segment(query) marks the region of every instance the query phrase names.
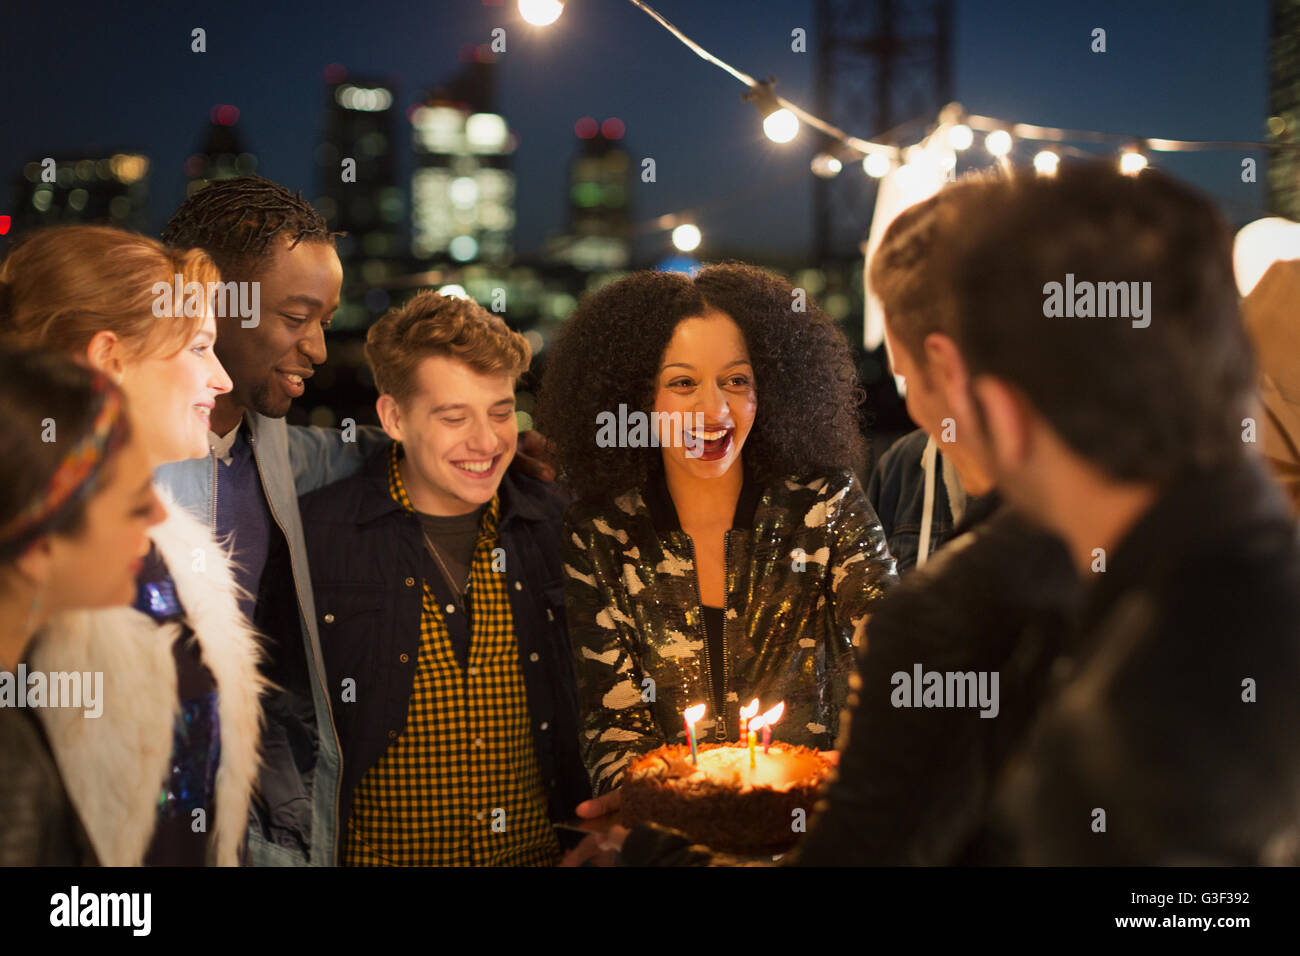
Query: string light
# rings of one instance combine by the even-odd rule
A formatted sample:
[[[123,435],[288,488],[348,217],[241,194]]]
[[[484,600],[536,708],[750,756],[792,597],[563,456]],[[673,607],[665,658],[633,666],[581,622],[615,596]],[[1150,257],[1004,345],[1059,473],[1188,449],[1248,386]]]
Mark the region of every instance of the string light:
[[[1135,175],[1148,165],[1147,152],[1238,150],[1300,151],[1300,142],[1198,141],[1147,138],[1136,141],[1129,135],[1032,125],[965,113],[959,103],[950,103],[941,110],[937,124],[921,143],[927,148],[898,166],[900,188],[929,180],[936,167],[948,179],[957,166],[955,152],[971,148],[976,130],[985,133],[985,148],[1006,172],[1011,170],[1009,156],[1015,139],[1063,144],[1075,142],[1110,143],[1122,148],[1118,166],[1126,174]],[[839,146],[818,154],[811,163],[812,173],[828,179],[834,177],[854,154],[862,157],[863,172],[875,179],[884,178],[900,161],[901,151],[894,145],[902,131],[922,124],[925,118],[916,118],[880,135],[884,143],[854,136],[772,92],[773,78],[761,82],[708,52],[642,0],[629,0],[696,54],[729,74],[748,88],[743,98],[754,101],[762,113],[765,133],[773,142],[788,143],[797,136],[801,123],[810,125]],[[680,217],[670,214],[658,217],[651,225],[655,229],[672,228],[672,243],[683,252],[694,251],[702,241],[698,227],[689,223],[673,226]],[[518,0],[521,14],[528,22],[542,27],[555,22],[563,11],[563,0]],[[1043,149],[1034,156],[1033,164],[1038,175],[1055,175],[1061,159],[1055,150]],[[1286,127],[1278,116],[1270,119],[1269,131],[1280,139]],[[1071,155],[1088,155],[1073,146],[1059,147]]]
[[[519,0],[518,5],[520,13],[524,20],[532,25],[541,27],[548,26],[556,21],[563,11],[564,7],[562,0]]]
[[[1055,175],[1058,169],[1060,161],[1059,155],[1055,152],[1051,150],[1044,150],[1039,152],[1034,156],[1033,163],[1033,167],[1038,174],[1045,176],[1051,176]]]
[[[1010,133],[1003,129],[995,129],[987,134],[985,141],[985,149],[989,154],[999,158],[1007,156],[1012,148],[1013,141]]]
[[[1119,168],[1122,173],[1132,176],[1137,174],[1149,164],[1145,155],[1139,150],[1135,148],[1130,148],[1122,151],[1119,158]]]
[[[810,163],[812,173],[822,179],[832,179],[841,172],[843,165],[838,157],[825,153],[818,153]]]
[[[673,244],[680,252],[691,252],[698,248],[702,240],[702,234],[697,226],[688,223],[676,226],[673,230],[671,236]]]
[[[863,168],[867,175],[873,178],[882,178],[891,170],[892,163],[888,155],[881,152],[871,152],[863,160]]]
[[[794,139],[799,129],[799,121],[792,111],[783,106],[773,90],[776,78],[770,78],[766,81],[756,82],[744,96],[745,100],[753,101],[763,118],[763,129],[769,139],[777,143],[787,143]]]
[[[969,126],[963,123],[957,123],[948,130],[947,137],[949,145],[955,150],[961,151],[970,147],[973,142],[973,132]]]

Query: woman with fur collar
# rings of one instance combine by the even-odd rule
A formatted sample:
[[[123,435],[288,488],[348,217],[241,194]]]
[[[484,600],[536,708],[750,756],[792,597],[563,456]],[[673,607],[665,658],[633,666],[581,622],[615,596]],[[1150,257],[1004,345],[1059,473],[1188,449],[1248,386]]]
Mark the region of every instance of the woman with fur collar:
[[[256,778],[261,719],[258,639],[239,609],[228,554],[208,529],[160,492],[167,519],[150,530],[152,545],[137,574],[134,606],[56,614],[34,641],[28,662],[34,670],[103,673],[103,713],[93,721],[66,709],[45,708],[40,716],[68,790],[101,863],[108,865],[237,865],[242,857],[252,787]],[[69,226],[38,232],[13,251],[0,271],[10,302],[0,327],[7,338],[81,358],[116,382],[126,394],[131,427],[148,452],[151,466],[207,454],[208,417],[216,396],[232,386],[213,349],[212,291],[221,274],[204,252],[171,250],[142,236],[99,226]]]

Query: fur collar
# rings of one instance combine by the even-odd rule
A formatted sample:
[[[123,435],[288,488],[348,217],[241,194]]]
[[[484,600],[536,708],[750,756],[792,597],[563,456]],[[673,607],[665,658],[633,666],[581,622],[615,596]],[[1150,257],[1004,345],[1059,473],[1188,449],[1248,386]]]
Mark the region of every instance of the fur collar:
[[[103,865],[140,866],[155,829],[157,796],[169,769],[174,721],[180,711],[172,646],[181,629],[175,624],[158,627],[151,618],[127,606],[56,614],[35,641],[29,658],[30,668],[45,671],[98,671],[104,673],[103,714],[97,719],[84,718],[80,710],[44,707],[39,713],[69,793]],[[207,527],[174,503],[161,487],[155,486],[168,517],[149,531],[166,564],[219,694],[218,712],[221,725],[221,758],[217,775],[215,820],[210,820],[209,863],[237,866],[246,830],[251,793],[257,777],[262,716],[260,697],[267,683],[257,668],[261,654],[258,637],[239,610],[229,556]]]

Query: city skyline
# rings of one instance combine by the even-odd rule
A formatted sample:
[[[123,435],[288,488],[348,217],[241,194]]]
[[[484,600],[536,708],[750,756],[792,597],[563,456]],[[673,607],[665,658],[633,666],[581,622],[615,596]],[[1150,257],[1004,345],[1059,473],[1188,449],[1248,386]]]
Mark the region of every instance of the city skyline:
[[[151,158],[149,225],[155,233],[184,196],[185,160],[198,149],[210,108],[224,102],[240,108],[240,131],[259,161],[257,172],[317,198],[315,149],[323,140],[325,69],[334,62],[361,76],[390,76],[399,94],[399,116],[463,65],[460,58],[504,26],[507,46],[497,62],[500,111],[520,140],[512,158],[518,179],[516,250],[521,258],[540,258],[547,239],[565,230],[568,166],[577,146],[573,125],[582,116],[620,119],[631,156],[656,159],[656,183],[634,183],[635,222],[743,193],[755,198],[713,206],[700,217],[703,258],[739,248],[797,260],[811,249],[811,137],[781,147],[764,139],[753,107],[740,101],[740,85],[697,58],[628,4],[575,1],[552,28],[528,28],[510,4],[489,6],[469,0],[414,11],[383,2],[361,11],[327,3],[333,13],[298,22],[290,13],[236,2],[210,15],[206,53],[190,53],[190,29],[205,20],[186,13],[147,16],[133,12],[66,40],[62,67],[50,74],[47,51],[30,39],[43,25],[27,11],[14,11],[9,38],[30,41],[6,52],[14,95],[0,122],[0,167],[10,188],[25,164],[46,153],[137,148]],[[1211,4],[1183,4],[1178,21],[1153,32],[1158,13],[1102,4],[1084,13],[1005,6],[1000,16],[957,3],[954,47],[955,97],[972,111],[1029,122],[1183,138],[1257,140],[1266,138],[1268,5],[1262,0],[1231,11]],[[812,27],[812,2],[772,4],[735,23],[720,5],[664,0],[657,8],[711,50],[757,74],[776,73],[780,93],[811,108],[812,56],[790,51],[790,29]],[[1240,155],[1159,154],[1154,162],[1214,194],[1230,217],[1242,220],[1265,214],[1264,184],[1239,182]],[[412,152],[409,123],[398,122],[399,183],[408,185]],[[638,240],[639,259],[653,258],[670,248],[666,233],[651,233]],[[1098,22],[1108,28],[1109,53],[1089,54],[1087,37]],[[875,133],[848,117],[829,117],[859,136]],[[421,36],[437,37],[424,56],[419,55]],[[300,38],[289,47],[275,41],[285,32]],[[163,72],[168,82],[148,84],[150,72]],[[152,62],[130,54],[152,50]],[[1068,95],[1086,83],[1088,96]]]

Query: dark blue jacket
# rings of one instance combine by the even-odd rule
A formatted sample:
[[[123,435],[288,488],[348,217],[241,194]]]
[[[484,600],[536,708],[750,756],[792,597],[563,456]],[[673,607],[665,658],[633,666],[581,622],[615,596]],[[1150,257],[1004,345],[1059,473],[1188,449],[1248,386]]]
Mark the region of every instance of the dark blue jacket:
[[[868,500],[877,513],[885,533],[889,550],[897,562],[899,575],[917,566],[927,475],[922,466],[922,457],[929,436],[923,429],[917,429],[894,442],[878,460],[869,477],[866,492]],[[929,554],[933,553],[953,535],[954,519],[942,473],[942,454],[935,454],[933,510]]]
[[[342,788],[339,813],[340,831],[345,833],[355,787],[404,728],[418,660],[424,579],[446,604],[446,586],[428,554],[418,518],[393,500],[387,486],[388,449],[373,454],[360,474],[309,494],[300,500],[329,691],[342,751]],[[578,750],[577,693],[567,629],[559,545],[566,500],[554,486],[520,475],[512,468],[501,482],[500,545],[505,552],[505,573],[538,759],[553,821],[573,818],[575,805],[590,796],[590,783]],[[343,701],[342,680],[356,679],[355,701]]]

